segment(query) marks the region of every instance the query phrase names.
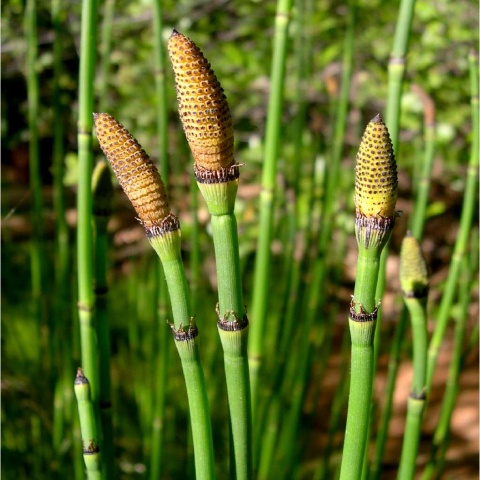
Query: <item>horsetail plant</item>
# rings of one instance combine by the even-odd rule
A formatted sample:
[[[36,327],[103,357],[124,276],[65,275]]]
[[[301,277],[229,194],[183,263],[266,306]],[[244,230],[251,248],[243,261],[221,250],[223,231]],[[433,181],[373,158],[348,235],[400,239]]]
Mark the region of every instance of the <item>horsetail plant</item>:
[[[100,434],[96,420],[96,415],[94,405],[92,401],[90,383],[83,373],[82,369],[78,368],[74,384],[75,394],[77,398],[83,449],[83,455],[89,480],[98,480],[102,479],[102,466],[100,448]]]
[[[407,62],[407,57],[415,4],[417,0],[401,0],[388,67],[388,95],[386,105],[386,113],[385,117],[394,151],[398,152],[399,147],[398,142],[400,126],[401,102]],[[379,478],[382,459],[383,457],[390,418],[395,380],[398,368],[398,358],[400,350],[400,343],[406,327],[406,314],[404,310],[396,326],[395,337],[398,341],[394,345],[394,350],[391,352],[387,382],[387,390],[379,423],[377,437],[375,441],[375,449],[372,461],[371,478]],[[386,266],[388,251],[388,242],[380,260],[380,266],[376,291],[376,297],[382,299],[385,291],[386,273]],[[381,341],[381,329],[377,329],[374,344],[374,363],[376,368],[377,359]],[[377,318],[381,322],[382,313],[380,310]],[[367,471],[364,471],[363,479],[367,477]]]
[[[434,331],[429,344],[427,370],[427,391],[430,390],[441,344],[445,334],[450,316],[450,312],[455,296],[456,288],[460,273],[462,259],[466,252],[473,218],[478,199],[479,137],[479,130],[480,126],[479,115],[479,76],[478,53],[472,49],[468,56],[471,87],[472,129],[472,137],[470,157],[465,185],[465,191],[458,235],[457,235],[447,280],[438,313]]]
[[[282,109],[283,105],[287,51],[289,43],[288,30],[293,0],[278,0],[276,13],[272,64],[271,69],[271,88],[268,107],[265,144],[264,161],[262,172],[262,190],[260,194],[260,204],[259,235],[254,274],[254,287],[252,301],[252,330],[249,342],[248,350],[252,398],[252,417],[256,423],[257,417],[257,402],[261,363],[265,347],[264,339],[268,304],[268,287],[270,283],[271,243],[273,235],[273,220],[277,166],[280,148]]]
[[[94,322],[93,263],[92,197],[91,185],[93,166],[92,135],[92,120],[91,113],[93,106],[93,94],[97,13],[97,0],[83,0],[82,7],[79,89],[78,134],[78,157],[79,165],[77,203],[78,216],[77,235],[78,296],[78,309],[80,329],[82,368],[89,380],[90,384],[92,400],[96,414],[98,415],[98,397],[99,393],[97,340]]]
[[[469,254],[463,258],[459,289],[459,307],[455,316],[454,336],[452,357],[450,362],[444,395],[432,442],[429,459],[422,474],[421,480],[428,480],[441,477],[445,464],[445,457],[450,441],[452,427],[451,422],[453,412],[460,389],[460,376],[462,372],[466,356],[470,353],[468,347],[465,349],[465,339],[467,331],[468,310],[470,306],[472,288],[478,277],[478,252],[477,248],[471,248]],[[472,232],[471,245],[478,245],[478,230]],[[476,336],[473,331],[469,332],[471,340],[473,340],[478,348],[478,324]]]
[[[428,290],[428,276],[426,264],[419,244],[415,238],[408,232],[402,243],[400,258],[400,281],[405,303],[411,317],[413,346],[413,379],[411,391],[407,403],[407,417],[398,476],[399,480],[410,480],[414,478],[416,461],[420,437],[422,417],[426,401],[426,368],[428,343],[427,320],[427,314],[426,310]]]
[[[40,102],[40,93],[38,70],[37,2],[33,0],[27,0],[24,21],[24,28],[27,41],[26,62],[28,107],[29,149],[29,180],[32,197],[31,208],[32,236],[30,258],[32,295],[38,323],[38,338],[40,338],[40,326],[44,300],[43,289],[43,278],[45,270],[43,247],[44,226],[43,213],[43,203],[40,164],[38,118]]]
[[[249,376],[247,350],[248,319],[245,312],[241,282],[237,227],[234,208],[237,191],[240,165],[236,164],[233,157],[234,135],[230,110],[222,88],[208,62],[200,50],[189,38],[174,30],[168,42],[168,50],[175,76],[175,84],[181,121],[194,159],[194,171],[197,182],[211,215],[211,224],[215,251],[219,302],[217,308],[218,321],[217,325],[224,353],[225,370],[232,434],[234,462],[231,466],[232,478],[251,479],[252,458],[251,443],[251,412]]]
[[[203,370],[200,363],[197,338],[198,330],[191,312],[190,296],[180,249],[181,232],[178,219],[170,210],[167,200],[165,188],[157,169],[146,153],[128,131],[108,113],[94,114],[97,138],[122,187],[135,209],[141,223],[145,229],[147,238],[158,255],[163,266],[171,301],[174,322],[171,326],[176,346],[180,357],[186,384],[191,420],[195,457],[196,479],[210,479],[215,478],[211,424]]]
[[[381,253],[391,234],[397,213],[395,209],[398,183],[396,164],[392,144],[386,127],[381,117],[377,115],[368,124],[362,139],[357,156],[355,183],[355,205],[356,209],[355,228],[357,243],[359,248],[355,288],[350,308],[349,325],[352,343],[351,362],[351,378],[346,430],[340,476],[341,480],[361,478],[369,424],[373,379],[373,365],[374,357],[373,346],[377,315],[379,304],[375,296]]]

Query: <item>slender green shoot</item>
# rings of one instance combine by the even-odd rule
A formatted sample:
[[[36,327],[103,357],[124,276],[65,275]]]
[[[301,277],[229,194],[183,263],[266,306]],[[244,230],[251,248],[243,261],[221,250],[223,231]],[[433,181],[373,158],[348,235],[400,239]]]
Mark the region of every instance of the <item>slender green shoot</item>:
[[[228,103],[219,82],[199,48],[188,38],[174,30],[169,40],[168,49],[175,76],[175,82],[181,119],[194,159],[194,171],[198,186],[206,202],[210,214],[216,261],[217,279],[219,300],[217,308],[218,321],[217,325],[223,349],[232,438],[232,449],[231,477],[241,480],[251,478],[252,465],[250,389],[247,350],[248,320],[245,311],[241,281],[237,226],[234,210],[239,178],[239,165],[234,164],[233,151],[233,129]],[[192,65],[199,65],[199,69],[192,69]],[[208,97],[203,96],[208,92]]]
[[[398,14],[394,40],[388,67],[388,94],[386,108],[386,124],[389,130],[394,151],[399,155],[399,136],[402,93],[406,69],[406,63],[410,36],[415,4],[415,0],[401,0],[399,14]],[[385,445],[385,441],[389,423],[390,415],[381,416],[383,423],[381,423],[375,444],[375,453],[372,462],[372,469],[379,473]],[[389,243],[382,253],[375,298],[382,299],[385,291],[386,275],[386,265]],[[377,328],[375,336],[374,362],[376,370],[377,358],[379,353],[381,340],[381,329]],[[397,324],[398,334],[405,329],[406,315],[402,315]],[[391,399],[387,395],[383,411],[389,412]],[[392,368],[388,372],[395,376],[390,381],[393,386],[396,375],[396,368]],[[363,480],[367,475],[367,461],[364,466]],[[380,309],[377,321],[381,322],[382,313]],[[399,341],[402,337],[396,333],[396,337]],[[396,363],[393,358],[391,365]]]
[[[426,401],[425,389],[426,377],[426,365],[428,341],[426,308],[428,289],[428,277],[426,264],[422,254],[420,246],[414,237],[408,234],[403,240],[400,258],[400,281],[406,306],[410,314],[412,326],[413,348],[413,380],[410,394],[407,403],[407,415],[398,478],[402,480],[413,480],[415,472],[417,454],[420,438],[422,417]]]
[[[163,12],[161,0],[155,0],[154,5],[154,17],[153,22],[155,45],[154,57],[155,71],[156,101],[156,118],[158,145],[158,169],[167,189],[169,181],[168,148],[168,109],[167,92],[165,78],[165,57],[162,33],[163,33]],[[156,357],[156,371],[152,429],[152,442],[150,458],[150,479],[157,479],[161,477],[163,469],[165,434],[165,415],[168,363],[170,352],[167,333],[164,328],[159,328],[158,335],[158,351]],[[157,266],[158,274],[158,297],[159,305],[165,305],[168,296],[167,287],[161,263]],[[158,311],[157,314],[160,325],[164,312]]]
[[[32,296],[39,323],[41,319],[43,298],[43,289],[44,261],[45,257],[42,253],[43,247],[43,204],[41,178],[38,123],[40,94],[39,93],[38,62],[37,8],[36,0],[27,0],[24,20],[24,28],[27,41],[26,64],[28,108],[29,148],[29,168],[30,188],[32,193],[31,204],[32,237],[31,248],[31,270]]]
[[[429,345],[427,371],[427,391],[430,390],[441,344],[443,340],[447,326],[461,268],[461,263],[468,245],[474,213],[478,203],[478,182],[479,150],[480,146],[479,139],[479,73],[477,52],[471,51],[469,57],[471,88],[472,125],[472,143],[465,187],[465,191],[459,229],[455,244],[448,276],[438,313],[434,331]]]
[[[380,256],[393,228],[396,215],[395,208],[398,183],[396,165],[391,142],[386,127],[378,114],[368,125],[362,139],[357,157],[355,191],[356,219],[355,225],[357,241],[359,249],[355,287],[350,310],[349,322],[352,344],[350,393],[340,480],[361,479],[370,418],[374,359],[373,345],[378,307],[378,301],[375,294],[380,265]]]
[[[288,44],[288,28],[293,0],[278,0],[275,21],[275,26],[272,67],[271,72],[271,87],[268,107],[263,170],[262,175],[262,190],[260,196],[260,206],[259,235],[254,277],[254,288],[252,302],[252,324],[248,350],[251,385],[252,409],[252,419],[256,421],[256,415],[259,381],[259,376],[264,347],[264,336],[267,312],[268,289],[270,285],[270,271],[271,243],[273,236],[273,218],[277,165],[279,155],[281,124],[285,77],[285,72]]]
[[[95,67],[97,8],[97,0],[83,0],[82,9],[80,59],[79,100],[78,129],[78,146],[79,174],[77,200],[78,219],[77,236],[78,294],[78,303],[81,339],[82,368],[90,382],[92,401],[97,412],[99,394],[97,338],[94,322],[93,263],[92,198],[91,183],[93,167],[92,137],[91,133],[93,125],[91,113],[93,109],[94,65]]]
[[[422,99],[424,115],[424,156],[422,164],[413,214],[410,220],[411,230],[412,236],[420,241],[422,237],[426,218],[426,212],[431,181],[431,176],[434,158],[436,133],[435,106],[433,101],[427,94],[417,87],[416,90]]]
[[[92,402],[90,385],[88,379],[84,376],[82,369],[78,368],[74,387],[76,398],[77,398],[83,448],[83,455],[89,480],[98,480],[102,479],[102,467],[100,447],[100,435],[96,419],[96,415],[94,406]]]
[[[181,234],[178,219],[170,211],[163,182],[156,167],[142,148],[123,126],[107,113],[94,114],[97,138],[121,185],[135,209],[140,221],[145,229],[147,237],[162,262],[171,302],[174,322],[171,326],[176,346],[179,353],[186,384],[192,430],[195,458],[196,478],[200,480],[215,478],[212,434],[209,409],[203,369],[200,363],[197,338],[198,330],[191,312],[190,295],[181,255]]]
[[[462,370],[464,358],[464,345],[467,329],[468,310],[470,305],[472,287],[478,271],[478,250],[474,248],[469,257],[464,259],[462,263],[462,272],[459,291],[459,299],[460,307],[455,319],[454,342],[452,357],[449,368],[446,386],[439,417],[432,442],[430,457],[422,475],[422,480],[430,480],[434,475],[438,479],[442,473],[442,468],[445,464],[444,459],[448,446],[451,419],[460,386],[459,381]],[[471,245],[478,245],[478,231],[472,237]],[[478,349],[478,335],[475,345]]]
[[[112,41],[113,19],[115,8],[115,0],[105,0],[103,8],[103,15],[101,31],[100,46],[101,68],[101,74],[98,91],[99,103],[100,111],[105,111],[109,105],[109,100],[108,96],[109,92],[109,85]]]

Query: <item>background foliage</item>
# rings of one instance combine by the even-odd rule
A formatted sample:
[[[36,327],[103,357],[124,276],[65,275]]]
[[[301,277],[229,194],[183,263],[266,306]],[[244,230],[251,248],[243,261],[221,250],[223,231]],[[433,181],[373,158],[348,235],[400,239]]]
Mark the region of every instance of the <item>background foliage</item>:
[[[52,152],[53,36],[49,2],[38,1],[40,108],[38,119],[45,212],[48,270],[44,278],[48,293],[39,323],[30,300],[28,157],[27,103],[25,73],[24,1],[12,0],[2,3],[2,452],[2,472],[6,478],[64,478],[74,456],[73,437],[66,433],[55,456],[52,449],[54,391],[64,357],[58,357],[57,345],[68,338],[71,342],[71,383],[80,358],[75,305],[75,265],[63,299],[55,295],[52,187]],[[432,299],[439,299],[458,219],[471,135],[467,54],[471,45],[478,45],[478,4],[465,0],[457,2],[420,0],[416,3],[401,120],[400,150],[397,155],[400,172],[400,207],[408,215],[416,166],[422,154],[423,106],[416,85],[433,99],[437,114],[437,140],[426,246],[433,282]],[[173,27],[191,37],[208,57],[228,97],[234,120],[238,162],[245,163],[237,207],[247,306],[251,298],[253,261],[256,245],[257,196],[261,167],[276,3],[270,0],[245,2],[164,0],[165,43]],[[145,461],[149,448],[151,393],[156,374],[151,359],[157,343],[155,311],[148,299],[154,287],[151,257],[125,197],[119,194],[110,230],[112,235],[110,311],[112,334],[116,453],[124,478],[145,473]],[[152,6],[151,2],[118,0],[115,4],[106,109],[127,127],[154,159],[158,151],[155,120],[156,95],[154,81]],[[398,3],[358,0],[354,63],[347,132],[343,142],[342,183],[351,188],[355,150],[365,124],[385,106],[388,62],[398,10]],[[304,132],[305,157],[316,157],[316,169],[323,169],[331,142],[332,114],[338,95],[343,40],[347,19],[347,5],[329,0],[317,0],[305,27],[299,25],[294,14],[290,30],[293,39],[298,28],[311,39],[311,77],[305,80],[303,94],[308,104],[308,127]],[[75,186],[77,179],[76,138],[80,2],[64,3],[62,101],[65,135],[67,217],[73,233],[75,223]],[[191,163],[178,118],[172,72],[167,68],[169,123],[170,198],[174,210],[181,215],[186,263],[190,260],[192,218],[189,195]],[[288,60],[279,184],[287,189],[279,197],[276,214],[277,240],[273,247],[274,280],[281,274],[282,242],[293,151],[297,61],[293,40]],[[187,435],[186,401],[179,365],[172,360],[167,405],[169,422],[166,458],[176,458],[168,465],[170,478],[181,478]],[[211,400],[219,471],[225,472],[226,405],[224,387],[218,376],[220,361],[217,333],[205,327],[205,367],[212,390]],[[208,228],[201,228],[202,280],[196,287],[199,295],[198,317],[211,320],[215,302],[212,251],[208,242]],[[352,276],[349,255],[333,269],[340,280],[325,287],[345,313]],[[352,230],[351,199],[339,194],[340,219]],[[62,329],[53,313],[61,301],[70,306],[64,312]],[[401,221],[393,241],[394,255],[407,225]],[[272,312],[281,309],[281,297],[272,295]],[[72,409],[65,422],[73,429],[75,413]],[[300,222],[308,222],[307,203]],[[202,223],[205,219],[203,206],[198,215]],[[315,456],[306,450],[304,462]],[[96,82],[100,82],[103,73],[99,67]],[[387,320],[395,318],[395,313],[385,314]],[[335,301],[328,314],[334,315]],[[341,342],[337,331],[334,342]],[[475,304],[470,312],[475,319]]]

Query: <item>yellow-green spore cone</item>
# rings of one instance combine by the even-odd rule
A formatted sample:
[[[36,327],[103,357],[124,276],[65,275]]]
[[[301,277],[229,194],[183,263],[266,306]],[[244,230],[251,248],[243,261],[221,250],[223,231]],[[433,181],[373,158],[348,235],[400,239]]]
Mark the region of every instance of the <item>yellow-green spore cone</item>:
[[[355,202],[357,213],[366,217],[394,218],[398,184],[396,164],[392,145],[388,131],[380,115],[378,113],[368,124],[362,138],[356,159]]]
[[[96,134],[100,145],[114,171],[119,182],[135,209],[140,220],[147,230],[147,234],[159,229],[160,234],[162,229],[171,230],[171,215],[166,195],[165,187],[156,167],[137,141],[133,137],[120,123],[107,113],[95,113],[94,118]],[[165,225],[166,221],[170,226]]]
[[[234,135],[231,115],[225,94],[208,61],[198,47],[189,38],[174,30],[168,42],[168,51],[175,76],[175,85],[181,121],[197,168],[209,171],[216,171],[230,168],[234,163],[233,153],[234,141]]]
[[[407,233],[407,236],[403,239],[400,255],[400,280],[402,291],[407,298],[415,297],[416,298],[423,298],[427,296],[429,283],[427,267],[419,243],[414,237]]]

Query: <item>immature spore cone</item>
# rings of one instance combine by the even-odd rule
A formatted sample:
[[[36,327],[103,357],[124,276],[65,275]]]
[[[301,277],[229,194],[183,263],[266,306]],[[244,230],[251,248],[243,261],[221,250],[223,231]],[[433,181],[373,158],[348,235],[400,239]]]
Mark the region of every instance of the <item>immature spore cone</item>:
[[[170,213],[164,185],[156,167],[141,146],[125,128],[108,113],[95,113],[94,118],[96,134],[101,147],[113,169],[119,182],[135,209],[141,222],[144,226],[148,234],[153,235],[178,228],[176,218]]]
[[[230,169],[234,164],[233,152],[234,140],[234,135],[231,115],[225,94],[209,63],[200,50],[189,38],[174,30],[168,42],[168,50],[175,77],[175,84],[180,116],[186,136],[194,158],[197,177],[200,181],[198,173],[202,171],[217,172],[217,176],[222,176],[218,171]]]
[[[428,293],[429,281],[427,267],[419,242],[408,232],[402,243],[400,255],[400,283],[404,296],[408,298],[425,298]]]
[[[393,148],[388,131],[380,115],[378,113],[368,124],[362,138],[356,160],[355,197],[355,204],[357,212],[367,217],[376,217],[391,218],[395,217],[395,209],[398,183],[397,170]]]
[[[397,214],[395,210],[398,184],[397,169],[393,148],[388,131],[379,113],[369,122],[363,135],[356,159],[355,194],[354,198],[356,210],[356,229],[357,241],[367,248],[371,246],[382,247],[385,243],[393,227]]]

